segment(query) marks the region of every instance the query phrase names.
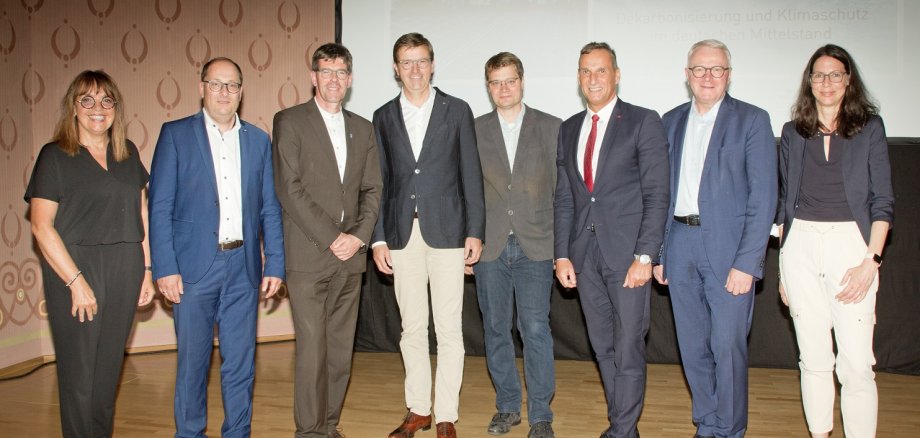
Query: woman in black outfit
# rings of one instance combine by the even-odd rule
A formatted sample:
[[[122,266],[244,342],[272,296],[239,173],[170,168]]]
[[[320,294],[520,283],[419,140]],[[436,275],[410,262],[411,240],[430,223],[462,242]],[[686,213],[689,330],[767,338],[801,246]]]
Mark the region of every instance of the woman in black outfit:
[[[122,99],[114,81],[103,71],[84,71],[74,79],[62,101],[61,110],[53,141],[42,148],[24,197],[30,204],[32,231],[43,255],[42,272],[46,304],[56,356],[62,430],[64,437],[108,437],[112,435],[115,396],[122,365],[126,341],[132,326],[136,307],[148,304],[154,295],[147,239],[147,205],[144,191],[148,176],[134,144],[127,140]]]
[[[793,318],[800,355],[802,397],[805,415],[812,438],[827,437],[833,426],[835,388],[833,376],[835,370],[841,385],[841,409],[846,437],[856,438],[875,437],[878,397],[872,367],[875,362],[872,345],[878,275],[883,247],[893,218],[894,198],[891,183],[887,141],[883,123],[863,84],[860,74],[851,56],[841,47],[827,44],[813,54],[804,71],[797,100],[793,108],[793,120],[784,126],[781,140],[779,209],[776,222],[781,226],[780,293]]]

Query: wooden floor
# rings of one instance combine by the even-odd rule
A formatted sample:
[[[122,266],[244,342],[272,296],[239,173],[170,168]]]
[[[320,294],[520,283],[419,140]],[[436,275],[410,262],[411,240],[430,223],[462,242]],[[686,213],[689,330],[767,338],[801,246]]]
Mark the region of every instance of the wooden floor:
[[[170,437],[173,432],[172,402],[175,373],[175,352],[132,355],[127,359],[116,412],[115,437]],[[401,358],[395,353],[359,353],[355,355],[353,375],[342,418],[343,431],[350,438],[383,437],[399,423],[404,412]],[[60,437],[55,368],[49,364],[26,376],[0,382],[0,437]],[[590,362],[556,360],[557,390],[552,406],[555,414],[554,429],[560,438],[596,437],[606,426],[605,402],[596,367]],[[260,344],[258,349],[253,430],[253,437],[289,437],[293,435],[293,342]],[[750,437],[807,437],[796,370],[750,369]],[[645,407],[639,427],[644,438],[691,437],[694,431],[690,418],[690,399],[679,367],[671,365],[650,365]],[[920,376],[905,376],[880,373],[877,377],[880,402],[878,437],[920,437]],[[457,428],[461,437],[486,437],[485,429],[494,411],[494,394],[482,357],[467,357]],[[218,437],[222,418],[219,390],[219,359],[215,355],[209,395],[209,430],[212,437]],[[528,429],[525,423],[512,430],[507,437],[525,437]],[[843,437],[838,413],[833,437]],[[432,430],[416,434],[416,438],[435,438]]]

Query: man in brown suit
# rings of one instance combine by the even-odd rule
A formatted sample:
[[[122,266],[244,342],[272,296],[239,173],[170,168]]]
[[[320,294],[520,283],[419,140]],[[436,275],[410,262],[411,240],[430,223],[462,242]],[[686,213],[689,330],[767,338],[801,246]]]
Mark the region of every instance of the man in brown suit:
[[[298,437],[342,437],[338,424],[349,379],[362,274],[366,268],[366,249],[376,223],[382,186],[377,148],[373,127],[369,121],[342,108],[342,103],[351,84],[352,56],[344,46],[330,43],[318,48],[312,56],[311,79],[316,91],[312,101],[278,112],[274,118],[273,138],[275,186],[283,211],[287,281],[296,335],[295,395],[294,413]]]

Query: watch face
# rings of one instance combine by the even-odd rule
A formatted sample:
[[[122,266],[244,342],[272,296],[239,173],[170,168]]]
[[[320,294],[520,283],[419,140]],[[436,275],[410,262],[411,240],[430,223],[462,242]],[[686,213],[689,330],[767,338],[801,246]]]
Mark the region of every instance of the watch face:
[[[649,255],[641,255],[638,257],[638,261],[642,264],[649,264],[651,263],[651,259]]]

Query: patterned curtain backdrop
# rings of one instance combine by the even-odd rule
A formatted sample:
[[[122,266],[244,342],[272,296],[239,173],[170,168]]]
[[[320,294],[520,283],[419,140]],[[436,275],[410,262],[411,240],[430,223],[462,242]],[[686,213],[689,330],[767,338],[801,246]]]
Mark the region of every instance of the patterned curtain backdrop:
[[[200,105],[198,86],[201,67],[210,57],[228,56],[241,65],[245,86],[240,116],[270,133],[273,113],[312,98],[308,63],[314,48],[335,38],[335,0],[3,0],[0,4],[0,69],[5,86],[0,88],[0,252],[0,369],[31,359],[54,354],[47,327],[38,251],[31,234],[27,206],[22,197],[38,151],[50,138],[59,113],[60,101],[74,75],[85,69],[103,69],[115,79],[124,96],[129,138],[138,145],[143,162],[149,166],[161,124],[199,111]],[[161,299],[136,314],[138,323],[128,347],[141,348],[174,344],[171,310]],[[259,336],[292,334],[287,300],[274,300],[261,307]]]

